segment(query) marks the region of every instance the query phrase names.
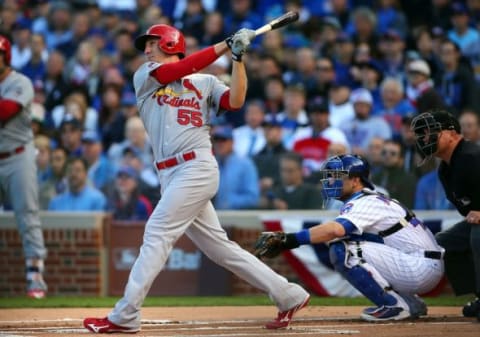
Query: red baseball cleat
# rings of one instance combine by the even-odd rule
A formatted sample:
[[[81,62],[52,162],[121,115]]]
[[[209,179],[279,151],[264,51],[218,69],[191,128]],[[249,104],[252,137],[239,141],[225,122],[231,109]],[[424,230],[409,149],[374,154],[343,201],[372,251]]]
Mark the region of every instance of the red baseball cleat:
[[[113,323],[109,321],[107,317],[103,318],[85,318],[83,322],[84,327],[94,333],[135,333],[141,330],[139,328],[129,328],[120,326]]]
[[[296,312],[307,306],[310,298],[309,294],[301,303],[297,305],[286,311],[280,312],[279,311],[277,316],[273,321],[269,322],[265,325],[265,328],[270,329],[280,329],[287,328]]]

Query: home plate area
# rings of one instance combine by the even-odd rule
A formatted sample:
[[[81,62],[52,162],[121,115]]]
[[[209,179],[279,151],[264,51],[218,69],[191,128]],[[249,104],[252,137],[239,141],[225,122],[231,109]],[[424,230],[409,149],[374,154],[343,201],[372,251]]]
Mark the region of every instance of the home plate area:
[[[199,336],[222,337],[246,336],[250,337],[279,336],[329,336],[348,335],[356,337],[384,336],[393,337],[433,337],[448,336],[479,337],[480,323],[473,319],[462,318],[459,314],[461,307],[437,307],[429,308],[429,316],[416,320],[393,322],[371,323],[363,322],[358,318],[362,308],[358,307],[335,307],[313,306],[301,310],[288,329],[278,330],[267,330],[262,326],[275,315],[275,307],[266,306],[244,307],[176,307],[143,308],[142,330],[133,336],[161,336],[190,337]],[[83,317],[91,316],[102,317],[109,312],[109,308],[59,308],[57,309],[16,309],[0,310],[0,337],[68,336],[69,337],[94,335],[82,327]],[[110,334],[107,336],[124,336],[127,334]]]

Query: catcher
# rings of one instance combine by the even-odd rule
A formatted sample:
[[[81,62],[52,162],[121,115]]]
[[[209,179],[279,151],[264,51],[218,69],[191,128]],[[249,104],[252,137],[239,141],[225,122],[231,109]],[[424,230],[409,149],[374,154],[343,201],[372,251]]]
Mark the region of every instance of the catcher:
[[[427,307],[418,294],[427,292],[434,288],[443,276],[444,270],[443,255],[444,249],[439,246],[430,230],[399,202],[374,191],[374,187],[369,178],[369,166],[367,161],[356,155],[342,155],[329,158],[320,170],[322,190],[325,199],[334,198],[345,202],[337,218],[300,231],[296,233],[272,232],[262,232],[255,245],[255,254],[259,257],[273,258],[286,249],[294,249],[302,245],[318,243],[328,243],[330,260],[336,269],[354,287],[376,305],[365,309],[360,316],[366,321],[377,321],[400,320],[408,318],[416,318],[427,314]]]

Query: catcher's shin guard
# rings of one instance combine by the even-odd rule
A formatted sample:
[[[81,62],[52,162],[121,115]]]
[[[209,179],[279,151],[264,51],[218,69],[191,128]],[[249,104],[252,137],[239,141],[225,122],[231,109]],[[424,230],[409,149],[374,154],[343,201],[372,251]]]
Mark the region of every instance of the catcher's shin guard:
[[[398,301],[396,296],[392,295],[392,291],[388,291],[389,285],[371,266],[369,267],[367,263],[363,262],[356,265],[350,266],[347,262],[350,252],[347,251],[345,242],[336,242],[331,244],[329,250],[330,259],[335,268],[335,270],[342,274],[345,279],[366,297],[378,306],[384,306],[382,305],[392,306],[396,305]],[[376,278],[372,275],[376,274]]]

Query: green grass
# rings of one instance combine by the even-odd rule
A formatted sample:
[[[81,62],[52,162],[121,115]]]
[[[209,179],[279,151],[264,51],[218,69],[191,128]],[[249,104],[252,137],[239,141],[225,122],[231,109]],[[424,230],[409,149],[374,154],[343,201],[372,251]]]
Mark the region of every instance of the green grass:
[[[191,297],[187,296],[177,297],[148,297],[144,304],[145,307],[186,306],[244,306],[273,305],[267,296],[240,296],[218,297]],[[0,298],[0,308],[63,308],[86,307],[113,307],[119,297],[51,297],[41,300],[34,300],[24,297]],[[311,300],[311,305],[316,306],[366,306],[371,304],[367,299],[363,298],[314,297]],[[424,298],[428,305],[435,306],[462,306],[473,298],[470,296],[463,296],[459,297],[447,296]]]

